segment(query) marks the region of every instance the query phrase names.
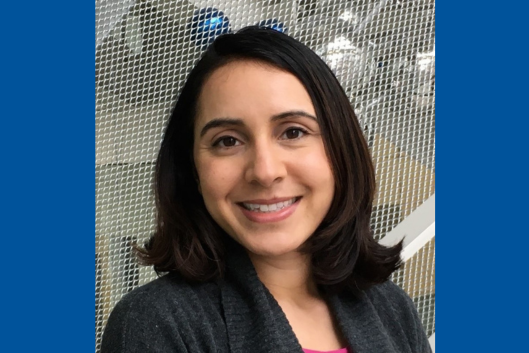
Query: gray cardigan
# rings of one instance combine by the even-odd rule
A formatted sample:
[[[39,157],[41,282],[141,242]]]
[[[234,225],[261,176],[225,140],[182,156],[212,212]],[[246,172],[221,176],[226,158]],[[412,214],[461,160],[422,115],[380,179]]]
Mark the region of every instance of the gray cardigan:
[[[302,353],[302,349],[280,306],[259,279],[252,264],[247,255],[239,253],[228,258],[226,275],[223,280],[200,284],[190,284],[174,275],[166,275],[130,292],[116,305],[109,318],[103,335],[101,353],[125,352],[129,353],[165,352],[188,353],[221,352],[244,353]],[[389,281],[363,292],[360,298],[344,294],[329,297],[329,304],[353,353],[426,353],[431,351],[426,335],[412,301],[403,290]]]

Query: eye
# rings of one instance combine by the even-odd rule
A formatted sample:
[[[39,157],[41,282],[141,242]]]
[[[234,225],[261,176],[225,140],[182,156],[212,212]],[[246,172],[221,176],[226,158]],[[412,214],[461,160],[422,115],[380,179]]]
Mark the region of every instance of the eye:
[[[292,140],[300,138],[304,136],[307,132],[306,130],[296,127],[294,128],[290,128],[285,131],[282,136],[283,139]]]
[[[241,143],[236,139],[233,137],[229,136],[225,136],[218,139],[214,142],[213,147],[227,148],[236,146]]]

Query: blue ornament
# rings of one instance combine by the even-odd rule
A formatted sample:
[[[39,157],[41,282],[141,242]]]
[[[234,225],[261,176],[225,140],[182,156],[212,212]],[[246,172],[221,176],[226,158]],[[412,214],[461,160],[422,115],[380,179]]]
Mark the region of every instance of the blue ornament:
[[[230,32],[231,28],[228,17],[223,14],[225,13],[215,8],[209,7],[196,10],[192,18],[192,22],[188,26],[191,30],[190,36],[192,41],[193,41],[204,49],[206,49],[208,45],[212,43],[217,36]]]
[[[279,32],[285,33],[285,35],[288,31],[288,29],[284,24],[284,23],[279,21],[279,20],[275,18],[273,19],[261,20],[258,24],[259,27],[263,27],[270,28]]]

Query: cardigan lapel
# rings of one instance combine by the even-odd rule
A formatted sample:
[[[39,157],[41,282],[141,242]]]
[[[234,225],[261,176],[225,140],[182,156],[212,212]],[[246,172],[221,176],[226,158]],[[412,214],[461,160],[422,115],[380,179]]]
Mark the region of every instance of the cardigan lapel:
[[[230,251],[226,264],[226,276],[219,283],[230,349],[232,353],[260,352],[265,353],[275,352],[280,353],[303,353],[302,349],[285,315],[277,302],[259,279],[251,261],[245,251],[239,246],[234,246]]]
[[[262,353],[302,353],[303,351],[282,309],[258,277],[254,267],[244,249],[238,244],[229,247],[229,254],[226,264],[226,274],[224,279],[219,282],[222,303],[228,336],[229,345],[231,353],[245,353],[249,352]],[[344,293],[330,296],[328,302],[335,316],[341,330],[353,353],[392,353],[396,351],[378,317],[377,312],[372,303],[363,292],[359,297]]]
[[[396,351],[386,331],[378,317],[377,312],[372,303],[363,292],[360,296],[355,297],[350,294],[346,294],[334,295],[329,298],[329,304],[335,315],[340,328],[354,353],[370,353],[374,352],[381,353],[395,353]]]

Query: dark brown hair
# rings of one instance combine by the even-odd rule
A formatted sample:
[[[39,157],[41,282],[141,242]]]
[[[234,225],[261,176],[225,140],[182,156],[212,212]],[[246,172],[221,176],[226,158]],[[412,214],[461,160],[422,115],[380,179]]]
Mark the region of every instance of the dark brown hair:
[[[155,180],[155,189],[157,213],[157,229],[144,249],[139,249],[139,256],[142,264],[153,265],[157,272],[175,272],[191,281],[206,281],[215,279],[223,275],[227,235],[210,216],[198,191],[193,156],[194,123],[199,95],[206,79],[217,69],[235,60],[246,60],[263,62],[293,74],[300,80],[311,97],[321,129],[323,141],[335,177],[335,195],[328,213],[316,231],[304,245],[302,250],[312,255],[312,270],[316,283],[325,290],[339,290],[347,288],[355,292],[385,281],[400,264],[401,243],[388,249],[374,240],[370,226],[370,220],[375,191],[375,174],[369,151],[359,122],[343,89],[330,69],[316,54],[303,44],[287,35],[270,29],[247,27],[233,34],[222,35],[213,42],[191,72],[181,92],[169,121],[157,160]]]

